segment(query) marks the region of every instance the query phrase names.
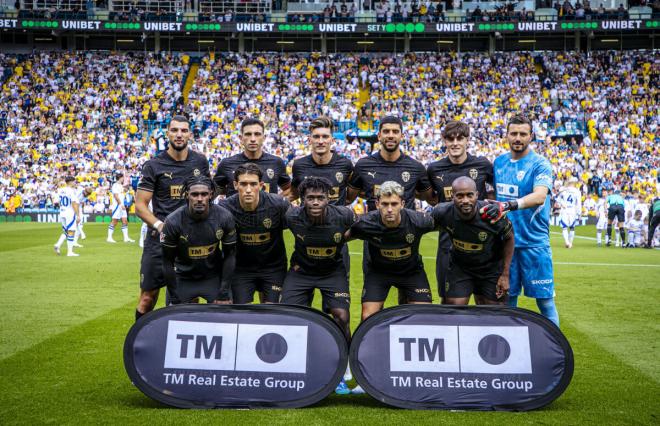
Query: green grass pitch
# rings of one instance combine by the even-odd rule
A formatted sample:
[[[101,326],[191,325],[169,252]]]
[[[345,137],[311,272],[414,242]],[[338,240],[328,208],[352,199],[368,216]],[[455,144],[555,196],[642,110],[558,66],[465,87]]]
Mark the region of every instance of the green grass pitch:
[[[199,424],[203,422],[222,422],[226,424],[436,424],[447,422],[466,424],[660,424],[660,250],[596,248],[594,227],[580,227],[573,250],[563,248],[561,237],[554,228],[552,236],[558,307],[562,328],[575,352],[575,373],[571,384],[562,397],[542,410],[524,413],[417,411],[388,408],[368,396],[331,396],[313,407],[293,410],[218,410],[206,411],[171,409],[149,399],[131,384],[123,368],[122,349],[124,338],[133,321],[138,288],[140,250],[137,244],[105,243],[106,225],[89,224],[85,228],[88,236],[78,258],[57,257],[51,248],[58,236],[59,224],[0,224],[0,305],[3,313],[0,320],[0,424],[89,424],[108,423],[135,424]],[[360,242],[352,242],[351,247],[352,274],[351,279],[353,328],[358,324],[361,271]],[[436,302],[434,270],[437,235],[429,235],[423,241],[423,254]],[[521,298],[522,307],[536,309],[532,300]],[[131,224],[130,235],[137,239],[139,226]],[[391,293],[386,306],[395,304]],[[118,229],[114,238],[122,239]]]

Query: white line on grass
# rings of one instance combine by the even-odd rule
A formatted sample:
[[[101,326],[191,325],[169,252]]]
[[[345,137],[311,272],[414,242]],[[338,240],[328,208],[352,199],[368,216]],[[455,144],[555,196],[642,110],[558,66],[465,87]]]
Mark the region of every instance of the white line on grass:
[[[575,237],[574,238],[594,241],[598,240],[594,237],[590,237],[575,235]],[[564,235],[560,232],[551,231],[550,234],[561,236]]]
[[[660,268],[660,264],[632,264],[610,263],[600,263],[578,262],[553,262],[553,264],[558,265],[566,265],[589,266],[604,266],[627,267],[643,267]],[[349,252],[350,255],[362,256],[362,253],[356,252]],[[436,257],[427,256],[423,256],[423,259],[435,260]]]

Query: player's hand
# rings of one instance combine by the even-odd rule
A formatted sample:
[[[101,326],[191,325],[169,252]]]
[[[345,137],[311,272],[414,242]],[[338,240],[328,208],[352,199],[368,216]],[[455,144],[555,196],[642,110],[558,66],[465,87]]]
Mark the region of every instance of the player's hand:
[[[499,277],[498,282],[496,288],[496,295],[498,299],[508,294],[509,290],[509,276],[504,274]]]
[[[233,304],[233,301],[230,299],[226,300],[216,300],[215,299],[214,304],[227,305]]]
[[[80,224],[81,223],[81,219],[82,218],[78,217],[76,219],[76,224]]]
[[[489,203],[480,209],[479,212],[483,220],[489,220],[492,225],[501,219],[509,211],[505,209],[505,203],[500,202],[493,200],[485,200]]]

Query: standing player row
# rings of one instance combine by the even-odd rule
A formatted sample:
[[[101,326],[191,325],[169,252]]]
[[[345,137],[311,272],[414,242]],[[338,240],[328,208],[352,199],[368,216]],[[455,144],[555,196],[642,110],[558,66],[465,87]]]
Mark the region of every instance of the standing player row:
[[[264,187],[269,193],[276,193],[279,186],[282,196],[292,199],[299,198],[299,186],[312,177],[322,177],[329,183],[328,196],[330,204],[339,205],[350,204],[359,194],[367,200],[369,211],[376,211],[380,186],[387,182],[397,183],[402,189],[401,200],[406,207],[413,208],[415,196],[432,204],[451,200],[453,183],[458,176],[469,176],[475,183],[475,196],[484,199],[497,186],[497,195],[504,203],[483,204],[482,209],[491,219],[497,220],[508,210],[522,209],[511,214],[521,255],[514,261],[516,280],[512,284],[512,296],[517,296],[524,285],[527,296],[552,300],[553,290],[552,268],[547,237],[549,210],[548,192],[553,181],[549,163],[529,150],[532,134],[531,122],[523,117],[514,117],[506,127],[512,152],[502,159],[501,177],[495,180],[492,165],[484,158],[473,157],[467,153],[469,129],[464,123],[452,122],[445,127],[443,136],[448,148],[448,157],[429,165],[428,170],[420,163],[402,152],[400,146],[403,137],[401,120],[395,117],[387,117],[381,120],[379,131],[380,150],[372,155],[359,160],[353,168],[351,162],[332,151],[332,121],[321,116],[310,125],[311,154],[293,162],[293,186],[281,159],[263,152],[264,126],[259,120],[249,119],[241,124],[241,137],[244,153],[220,161],[214,180],[221,193],[230,194],[236,190],[234,172],[239,165],[247,162],[256,164],[262,172]],[[137,214],[156,231],[161,231],[163,221],[175,208],[185,204],[182,191],[184,179],[196,173],[208,176],[208,164],[202,156],[185,149],[190,136],[189,125],[184,117],[174,117],[168,129],[169,149],[145,164],[136,199]],[[153,244],[147,243],[141,269],[142,292],[136,316],[153,309],[159,288],[164,285],[158,251]],[[462,249],[445,232],[440,240],[437,271],[440,294],[444,297],[447,283],[447,251]],[[530,276],[524,269],[539,256],[543,260]],[[148,203],[153,199],[154,211],[149,213]],[[370,253],[364,251],[368,262]]]

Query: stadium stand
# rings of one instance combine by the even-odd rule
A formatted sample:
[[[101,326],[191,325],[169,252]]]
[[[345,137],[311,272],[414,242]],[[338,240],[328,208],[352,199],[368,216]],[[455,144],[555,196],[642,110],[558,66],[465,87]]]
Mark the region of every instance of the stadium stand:
[[[333,117],[339,128],[337,149],[355,161],[371,151],[379,117],[389,113],[403,116],[406,128],[405,150],[426,164],[444,153],[439,133],[447,119],[462,119],[472,127],[472,152],[492,158],[506,149],[502,144],[503,126],[509,113],[529,110],[535,117],[537,147],[552,161],[559,182],[574,175],[593,192],[618,187],[649,199],[656,189],[660,152],[657,142],[660,59],[658,52],[625,51],[621,52],[578,53],[414,54],[389,56],[240,54],[213,55],[202,58],[186,106],[182,105],[182,88],[190,58],[173,55],[39,52],[28,56],[0,55],[0,70],[5,77],[0,105],[3,134],[10,153],[1,159],[0,198],[5,209],[48,208],[59,176],[75,171],[82,180],[100,188],[97,192],[103,198],[115,170],[122,169],[135,178],[142,162],[155,152],[153,140],[174,110],[183,110],[195,122],[195,148],[208,156],[215,166],[219,159],[239,152],[237,129],[241,119],[256,115],[267,123],[266,150],[290,161],[306,152],[306,128],[312,118],[322,113]],[[589,185],[597,175],[598,186]]]

